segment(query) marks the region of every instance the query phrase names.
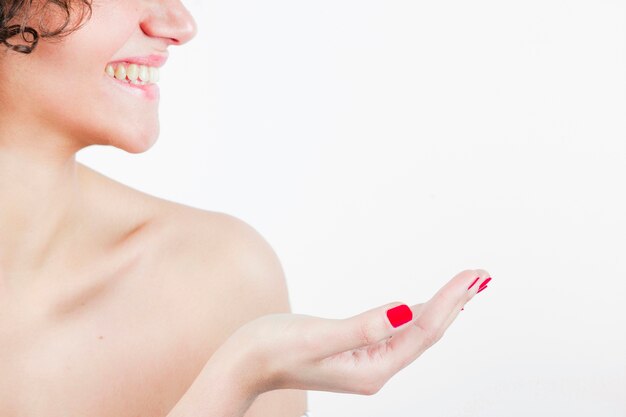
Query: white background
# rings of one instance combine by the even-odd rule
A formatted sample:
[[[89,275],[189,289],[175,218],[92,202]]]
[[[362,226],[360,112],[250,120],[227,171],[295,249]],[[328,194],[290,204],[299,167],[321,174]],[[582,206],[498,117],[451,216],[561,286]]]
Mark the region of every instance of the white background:
[[[423,303],[462,269],[486,268],[494,278],[488,288],[471,301],[438,343],[394,377],[374,396],[309,391],[311,417],[446,416],[584,416],[623,417],[626,413],[626,185],[626,1],[531,0],[522,2],[486,1],[257,0],[185,2],[199,24],[199,35],[186,46],[172,47],[170,59],[161,72],[161,137],[149,152],[132,155],[114,148],[92,147],[79,152],[78,159],[97,170],[142,191],[191,206],[233,214],[255,227],[276,250],[285,269],[294,313],[341,319],[392,301]]]

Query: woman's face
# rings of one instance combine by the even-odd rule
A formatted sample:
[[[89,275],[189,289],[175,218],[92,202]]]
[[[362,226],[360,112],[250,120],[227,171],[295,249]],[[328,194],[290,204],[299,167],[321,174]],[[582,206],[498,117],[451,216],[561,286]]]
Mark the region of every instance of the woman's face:
[[[93,15],[81,28],[59,41],[51,42],[42,37],[31,55],[11,51],[0,55],[0,107],[8,108],[14,122],[21,121],[22,131],[43,136],[52,135],[65,141],[70,137],[72,147],[80,148],[93,144],[112,145],[132,153],[143,152],[153,145],[159,133],[158,108],[158,87],[149,76],[155,74],[155,69],[128,66],[131,57],[168,57],[168,45],[180,45],[194,37],[197,29],[195,21],[179,0],[93,0]],[[148,83],[143,86],[120,81],[106,72],[108,64],[124,61],[125,72],[141,84],[144,77]],[[108,68],[116,70],[118,78],[126,79],[116,63]],[[155,61],[149,66],[158,67],[163,63]]]

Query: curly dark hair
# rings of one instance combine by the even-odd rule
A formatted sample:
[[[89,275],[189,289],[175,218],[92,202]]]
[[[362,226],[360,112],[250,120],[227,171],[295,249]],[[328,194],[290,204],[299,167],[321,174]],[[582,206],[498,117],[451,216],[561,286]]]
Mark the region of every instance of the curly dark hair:
[[[34,50],[38,42],[39,38],[60,39],[77,30],[83,26],[85,17],[90,20],[92,13],[92,0],[0,0],[0,44],[4,44],[11,50],[22,53],[29,54]],[[50,29],[43,26],[43,22],[50,14],[61,19],[59,27]],[[21,39],[29,45],[13,44],[6,40],[17,35],[21,35]],[[37,17],[39,33],[35,28],[25,25],[33,16]],[[69,26],[75,11],[79,11],[79,18],[74,26]],[[27,38],[26,34],[30,34],[31,40]],[[14,19],[14,24],[8,24]],[[39,7],[33,4],[36,3]]]

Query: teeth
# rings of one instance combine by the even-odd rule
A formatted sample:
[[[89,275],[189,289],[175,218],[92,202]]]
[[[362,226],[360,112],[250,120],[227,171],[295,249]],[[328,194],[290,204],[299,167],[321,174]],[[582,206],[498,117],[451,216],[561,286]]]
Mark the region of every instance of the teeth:
[[[119,80],[125,80],[126,78],[126,67],[123,65],[118,65],[115,71],[115,78]]]
[[[139,69],[137,64],[130,64],[127,69],[127,76],[129,80],[133,81],[137,79],[139,73]]]
[[[142,64],[139,68],[139,78],[143,81],[148,81],[149,79],[149,74],[148,67],[143,65]]]
[[[155,67],[151,67],[142,65],[123,63],[119,63],[115,64],[108,64],[105,69],[106,74],[121,81],[124,81],[136,85],[145,85],[151,83],[155,83],[159,81],[159,69]]]
[[[159,78],[159,73],[157,68],[155,67],[149,67],[149,70],[150,82],[154,83],[158,82]]]

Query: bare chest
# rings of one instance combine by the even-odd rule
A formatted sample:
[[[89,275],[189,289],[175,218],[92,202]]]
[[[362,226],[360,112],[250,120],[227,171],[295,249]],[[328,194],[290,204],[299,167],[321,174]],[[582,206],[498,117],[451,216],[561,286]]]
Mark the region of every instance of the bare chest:
[[[163,278],[148,274],[148,268],[135,267],[116,272],[124,276],[110,277],[105,284],[97,280],[46,306],[45,315],[33,315],[29,304],[36,300],[23,298],[23,307],[16,303],[5,309],[0,308],[0,414],[4,417],[154,417],[165,416],[187,389],[219,343],[212,347],[198,337],[197,311],[187,296]]]

